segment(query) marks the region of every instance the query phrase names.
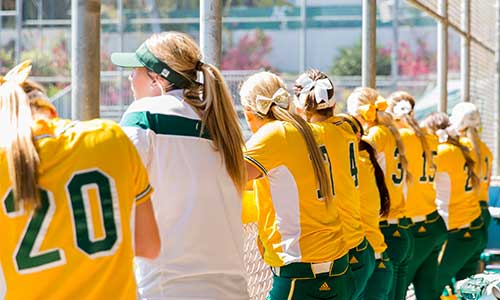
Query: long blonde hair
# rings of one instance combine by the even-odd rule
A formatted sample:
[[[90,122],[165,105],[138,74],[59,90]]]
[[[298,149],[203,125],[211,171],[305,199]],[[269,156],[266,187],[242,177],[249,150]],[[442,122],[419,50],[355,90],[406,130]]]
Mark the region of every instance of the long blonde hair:
[[[250,111],[258,118],[263,119],[276,120],[288,122],[296,128],[304,138],[308,151],[312,160],[313,168],[316,178],[319,183],[320,194],[326,199],[326,204],[333,200],[333,188],[327,174],[323,159],[309,124],[299,116],[290,112],[286,109],[273,103],[268,112],[264,115],[256,109],[256,102],[257,96],[272,98],[275,93],[280,89],[286,89],[286,86],[280,77],[270,72],[260,72],[249,77],[242,85],[240,92],[242,103],[246,110]]]
[[[451,126],[448,116],[444,113],[440,112],[435,112],[427,116],[422,123],[422,125],[435,134],[438,134],[438,131],[441,130],[446,132],[446,142],[455,146],[459,148],[462,153],[466,163],[468,175],[471,179],[471,184],[474,189],[479,186],[480,180],[478,176],[474,170],[475,163],[471,156],[468,148],[460,142],[458,137]]]
[[[478,173],[482,175],[482,163],[483,159],[481,151],[481,140],[478,131],[481,123],[480,114],[477,106],[472,103],[468,102],[461,102],[456,105],[452,110],[450,122],[454,128],[456,128],[461,135],[465,135],[470,141],[473,149],[476,155],[477,160]]]
[[[241,193],[246,182],[246,170],[243,155],[244,141],[235,109],[229,91],[219,70],[211,64],[201,63],[201,53],[196,43],[187,34],[176,32],[163,32],[151,36],[146,42],[147,47],[154,56],[165,63],[177,72],[192,81],[192,85],[184,90],[184,100],[193,107],[200,117],[203,127],[207,128],[215,147],[222,155],[226,168],[236,187]],[[198,70],[203,73],[203,85],[196,83]]]
[[[368,87],[358,87],[352,92],[347,101],[348,109],[349,113],[361,117],[366,121],[376,125],[381,125],[387,127],[390,131],[395,139],[400,158],[401,167],[405,175],[407,183],[412,180],[412,176],[408,170],[408,161],[405,152],[405,148],[398,130],[394,123],[391,115],[385,111],[387,105],[385,101],[376,90]],[[367,107],[367,109],[376,109],[373,117],[366,113],[361,113],[361,107]]]
[[[419,138],[424,154],[426,161],[429,162],[430,167],[434,169],[436,167],[433,161],[432,153],[430,149],[424,132],[415,119],[413,115],[413,112],[416,102],[412,95],[404,91],[397,91],[388,96],[389,111],[391,111],[394,118],[398,118],[402,121],[414,131],[416,136]],[[407,101],[410,105],[411,109],[408,113],[404,113],[400,116],[395,116],[394,109],[397,105],[403,101]]]
[[[26,94],[18,84],[8,82],[0,86],[0,132],[2,132],[0,146],[5,148],[7,158],[9,174],[13,189],[14,198],[16,207],[33,208],[40,208],[41,202],[37,186],[39,161],[39,156],[33,141],[31,126],[32,122],[32,116],[28,98]]]

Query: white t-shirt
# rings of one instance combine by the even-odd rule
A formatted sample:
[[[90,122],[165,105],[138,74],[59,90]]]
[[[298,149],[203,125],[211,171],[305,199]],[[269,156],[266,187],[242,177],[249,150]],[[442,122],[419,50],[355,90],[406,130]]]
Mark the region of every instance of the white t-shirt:
[[[133,102],[122,118],[121,125],[138,150],[150,177],[150,181],[155,190],[152,200],[160,232],[162,245],[160,256],[154,260],[136,258],[136,276],[141,299],[248,299],[243,252],[244,235],[241,219],[241,198],[226,169],[221,154],[215,150],[207,133],[200,136],[201,126],[200,119],[191,107],[182,98],[182,90],[175,90],[161,96],[141,99]]]

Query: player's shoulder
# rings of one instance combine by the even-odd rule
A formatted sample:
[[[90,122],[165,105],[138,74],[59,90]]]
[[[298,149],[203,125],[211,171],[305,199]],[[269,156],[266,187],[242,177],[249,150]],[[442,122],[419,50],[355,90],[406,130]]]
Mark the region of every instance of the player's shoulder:
[[[441,143],[438,145],[438,149],[439,155],[447,155],[452,154],[456,152],[459,152],[460,150],[458,147],[450,143],[448,143],[444,142],[446,143]]]
[[[265,124],[258,129],[246,143],[247,148],[251,148],[257,145],[262,144],[278,144],[286,138],[287,132],[297,130],[290,123],[281,121],[272,121]]]
[[[416,134],[414,130],[409,128],[403,127],[398,129],[399,133],[402,136],[400,137],[405,137],[416,136]]]
[[[123,147],[123,143],[129,143],[129,139],[125,134],[120,126],[114,121],[102,119],[92,119],[94,120],[80,121],[58,120],[54,121],[55,130],[54,131],[55,135],[63,137],[67,140],[73,142],[80,141],[91,147],[96,147],[103,144],[108,145],[119,144]]]
[[[322,122],[316,123],[319,125],[324,127],[326,132],[327,131],[333,134],[338,135],[350,140],[353,139],[357,139],[357,130],[354,129],[353,126],[347,118],[339,116],[333,116]]]

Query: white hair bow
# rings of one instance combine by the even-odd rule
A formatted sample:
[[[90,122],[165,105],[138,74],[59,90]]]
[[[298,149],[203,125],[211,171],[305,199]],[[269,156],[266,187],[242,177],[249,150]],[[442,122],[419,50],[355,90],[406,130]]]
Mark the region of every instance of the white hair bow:
[[[392,111],[395,117],[399,119],[400,118],[405,115],[408,115],[412,110],[412,106],[410,102],[406,100],[401,100],[393,107]]]
[[[333,94],[331,98],[328,98],[328,90],[333,89],[333,87],[329,79],[327,78],[317,80],[313,80],[306,74],[302,74],[296,81],[302,88],[298,98],[298,106],[303,107],[305,106],[306,97],[310,91],[314,89],[315,100],[318,105],[317,109],[322,109],[326,108],[331,107],[335,104],[335,98]],[[324,103],[320,102],[324,101]]]
[[[443,143],[447,141],[449,136],[447,131],[443,129],[439,129],[436,131],[436,135],[438,136],[439,143]]]
[[[269,111],[272,105],[275,104],[285,109],[287,109],[289,105],[289,93],[285,89],[281,88],[275,92],[271,98],[260,95],[257,96],[255,101],[256,107],[255,107],[257,112],[265,116]]]

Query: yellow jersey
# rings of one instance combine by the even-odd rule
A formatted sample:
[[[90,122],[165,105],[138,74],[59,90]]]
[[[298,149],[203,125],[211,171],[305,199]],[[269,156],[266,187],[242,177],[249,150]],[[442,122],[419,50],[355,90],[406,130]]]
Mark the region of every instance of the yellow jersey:
[[[384,240],[384,237],[379,227],[380,198],[375,176],[375,169],[371,162],[368,151],[360,151],[358,168],[359,172],[360,192],[360,201],[363,208],[361,211],[361,217],[362,225],[365,231],[366,237],[370,244],[373,248],[375,253],[382,253],[386,250],[387,246]]]
[[[399,151],[394,136],[386,126],[376,125],[369,128],[367,134],[362,138],[374,147],[377,153],[377,160],[385,175],[385,180],[388,190],[391,202],[389,214],[387,218],[381,218],[381,220],[390,219],[398,219],[405,216],[405,206],[403,192],[403,186],[405,183],[405,175],[401,165]]]
[[[260,128],[246,144],[245,160],[261,171],[264,176],[254,181],[254,188],[257,204],[258,226],[260,241],[264,249],[263,259],[269,266],[281,266],[295,262],[308,262],[312,263],[332,261],[341,257],[346,254],[348,250],[342,236],[341,224],[335,200],[326,205],[324,197],[319,193],[318,184],[304,139],[298,130],[292,125],[286,122],[278,121],[271,121]],[[321,127],[314,124],[310,124],[320,146],[325,160],[325,164],[329,164],[330,159],[328,153],[336,141],[332,135],[325,135],[325,130]],[[330,129],[336,126],[330,123]],[[327,166],[327,173],[332,169]]]
[[[476,166],[475,170],[480,179],[479,196],[479,201],[489,201],[489,181],[492,168],[493,156],[491,151],[487,145],[480,139],[479,144],[481,155],[481,159],[482,161],[478,163],[475,159]],[[461,138],[460,142],[468,147],[471,153],[475,153],[473,149],[472,144],[468,138]],[[479,164],[481,164],[481,171],[479,168]]]
[[[332,117],[323,122],[315,123],[325,129],[323,135],[327,135],[326,131],[331,131],[332,138],[335,143],[335,147],[332,146],[328,153],[330,157],[331,163],[334,186],[334,198],[336,202],[342,224],[345,239],[348,249],[355,248],[364,240],[365,234],[361,221],[360,197],[359,192],[358,164],[359,156],[358,143],[357,138],[349,124],[338,117]],[[332,128],[331,124],[335,124],[337,128]]]
[[[479,204],[477,191],[471,186],[471,178],[469,177],[465,159],[460,149],[452,144],[446,143],[441,143],[438,147],[438,154],[436,158],[437,171],[435,180],[436,190],[436,203],[440,214],[443,218],[449,231],[463,226],[465,227],[474,220],[479,217],[481,213]]]
[[[406,155],[408,162],[408,170],[413,175],[411,181],[405,184],[404,191],[406,202],[406,215],[410,217],[425,216],[437,210],[435,202],[436,194],[434,185],[435,173],[435,168],[432,168],[434,161],[429,162],[424,151],[419,138],[412,129],[405,128],[400,130],[400,134],[406,150]],[[433,159],[437,154],[438,141],[435,135],[423,132]]]
[[[52,121],[40,119],[33,128],[35,143],[40,159],[38,184],[40,188],[41,206],[35,213],[15,207],[9,175],[0,177],[1,208],[0,213],[0,235],[2,239],[0,246],[1,271],[6,288],[4,299],[136,299],[136,285],[133,272],[134,213],[136,204],[149,199],[152,189],[149,184],[147,173],[133,145],[117,124],[110,121],[97,120],[78,122],[57,119]],[[0,149],[0,173],[9,174],[5,151]]]

